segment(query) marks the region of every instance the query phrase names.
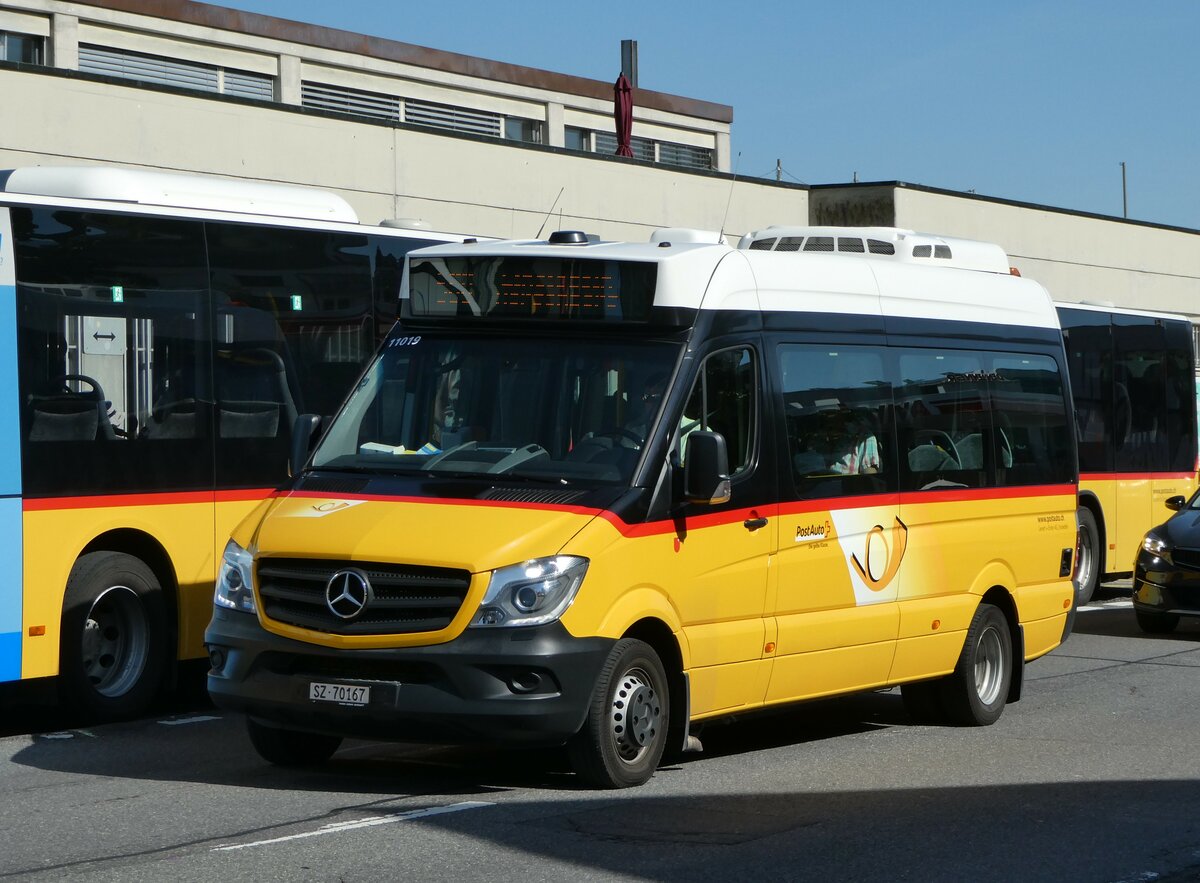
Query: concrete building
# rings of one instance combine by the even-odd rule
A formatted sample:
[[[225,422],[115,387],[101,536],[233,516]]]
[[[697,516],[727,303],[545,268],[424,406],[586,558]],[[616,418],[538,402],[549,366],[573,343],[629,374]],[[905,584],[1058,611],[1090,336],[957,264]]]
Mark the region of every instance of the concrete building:
[[[182,0],[2,0],[0,13],[0,108],[9,122],[0,138],[0,166],[107,163],[321,187],[344,195],[365,222],[398,217],[419,218],[437,228],[508,237],[533,237],[542,226],[580,228],[612,238],[643,238],[654,228],[681,224],[741,233],[764,218],[806,218],[806,187],[734,179],[728,171],[731,107],[642,89],[634,92],[633,160],[614,157],[613,83],[532,69]]]
[[[343,195],[366,223],[388,218],[418,218],[438,229],[505,237],[532,237],[542,230],[578,228],[609,238],[643,239],[654,228],[673,225],[725,231],[727,240],[771,224],[881,224],[999,242],[1023,274],[1043,282],[1057,299],[1103,301],[1200,317],[1200,232],[899,183],[813,186],[740,178],[730,174],[732,107],[640,89],[635,92],[633,160],[614,156],[613,84],[181,0],[0,0],[0,111],[7,122],[0,134],[0,167],[99,163],[321,187]]]

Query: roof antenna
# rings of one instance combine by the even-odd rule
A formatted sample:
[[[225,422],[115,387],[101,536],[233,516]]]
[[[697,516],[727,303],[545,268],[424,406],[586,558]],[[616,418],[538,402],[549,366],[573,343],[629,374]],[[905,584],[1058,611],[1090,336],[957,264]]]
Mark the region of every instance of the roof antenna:
[[[549,220],[565,188],[565,184],[560,190],[543,221],[541,226],[536,234],[535,239],[540,239],[547,221]]]
[[[729,193],[717,244],[724,244],[724,231],[732,198],[734,186],[736,182],[737,168],[740,158],[740,151],[736,154]]]

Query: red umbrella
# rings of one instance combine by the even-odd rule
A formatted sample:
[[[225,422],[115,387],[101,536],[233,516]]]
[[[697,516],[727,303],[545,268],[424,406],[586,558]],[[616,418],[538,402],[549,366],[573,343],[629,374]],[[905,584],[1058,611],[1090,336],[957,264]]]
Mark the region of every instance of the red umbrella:
[[[616,129],[617,145],[616,156],[634,157],[631,147],[632,113],[633,109],[632,86],[622,72],[614,85],[614,113]]]

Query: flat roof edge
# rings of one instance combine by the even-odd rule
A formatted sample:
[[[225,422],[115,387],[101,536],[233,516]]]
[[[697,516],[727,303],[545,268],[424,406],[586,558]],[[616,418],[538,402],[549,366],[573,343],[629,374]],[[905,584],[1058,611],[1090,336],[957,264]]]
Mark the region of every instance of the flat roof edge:
[[[1192,234],[1200,234],[1199,229],[1078,210],[1055,206],[936,187],[897,180],[886,181],[815,184],[809,185],[809,191],[870,189],[884,187],[909,190],[1042,211],[1096,220],[1110,221],[1143,227]]]
[[[495,81],[607,100],[612,100],[612,83],[450,52],[368,35],[187,0],[76,0],[79,4],[247,34],[253,36],[296,43]],[[734,119],[732,106],[637,88],[634,94],[635,105],[730,125]]]

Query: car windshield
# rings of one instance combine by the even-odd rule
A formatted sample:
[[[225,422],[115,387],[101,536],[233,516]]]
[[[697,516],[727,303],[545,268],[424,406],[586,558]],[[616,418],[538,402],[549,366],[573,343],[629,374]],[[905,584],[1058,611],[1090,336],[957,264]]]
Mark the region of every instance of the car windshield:
[[[391,337],[361,380],[313,455],[313,468],[376,473],[487,476],[549,484],[617,484],[630,482],[646,437],[660,410],[666,385],[679,352],[678,344],[607,339],[521,338],[510,335],[464,337],[438,333]]]

